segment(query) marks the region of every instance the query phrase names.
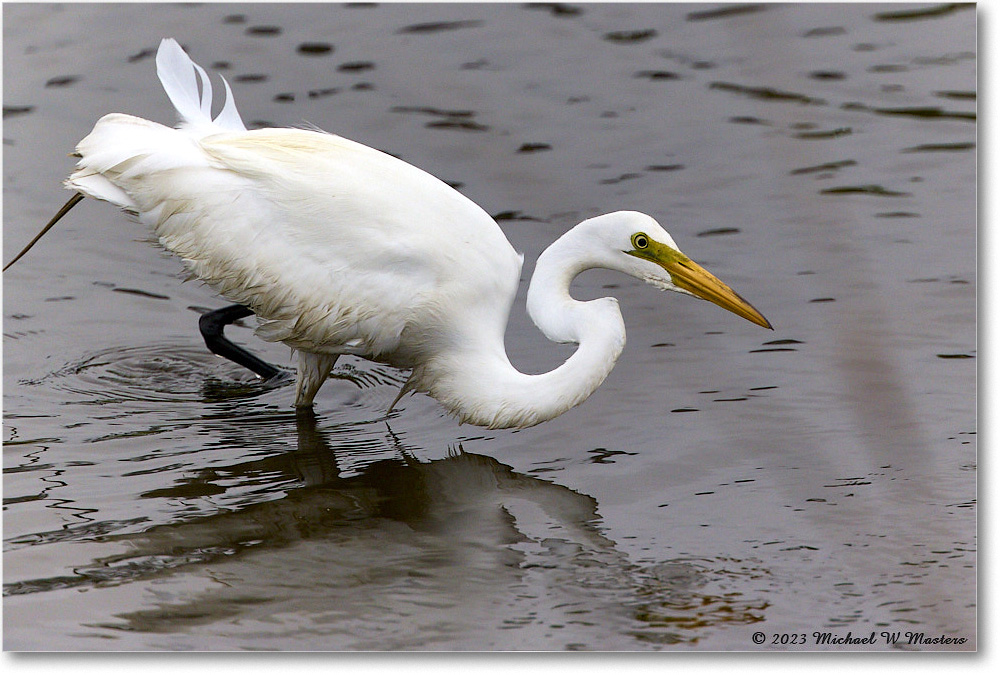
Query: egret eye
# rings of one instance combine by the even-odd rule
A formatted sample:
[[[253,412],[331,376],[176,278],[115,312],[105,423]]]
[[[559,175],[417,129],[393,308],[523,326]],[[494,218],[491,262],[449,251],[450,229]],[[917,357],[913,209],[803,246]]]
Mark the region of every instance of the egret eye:
[[[643,233],[637,233],[632,236],[632,243],[635,248],[641,250],[647,248],[649,244],[649,240],[647,236]]]

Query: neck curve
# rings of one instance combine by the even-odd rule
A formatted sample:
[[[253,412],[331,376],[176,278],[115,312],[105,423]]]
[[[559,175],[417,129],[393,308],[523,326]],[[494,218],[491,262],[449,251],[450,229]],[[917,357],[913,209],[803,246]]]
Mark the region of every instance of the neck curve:
[[[552,419],[587,399],[607,377],[624,348],[625,328],[616,298],[605,298],[584,302],[573,299],[568,292],[573,279],[584,270],[603,265],[594,257],[587,255],[586,241],[574,228],[548,247],[538,259],[527,293],[527,309],[530,317],[547,338],[555,342],[576,343],[580,346],[564,363],[550,372],[535,375],[522,373],[509,362],[503,343],[503,333],[480,336],[460,350],[435,359],[434,375],[415,386],[429,393],[463,421],[491,428],[524,428]]]

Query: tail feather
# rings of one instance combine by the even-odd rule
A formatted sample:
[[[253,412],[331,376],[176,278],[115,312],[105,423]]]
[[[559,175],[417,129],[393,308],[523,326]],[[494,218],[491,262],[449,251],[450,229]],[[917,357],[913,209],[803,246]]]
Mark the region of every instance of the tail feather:
[[[165,91],[184,123],[194,126],[214,125],[227,130],[247,130],[236,108],[228,82],[223,77],[226,93],[226,100],[220,114],[213,120],[211,116],[212,98],[212,85],[207,73],[199,64],[194,63],[174,39],[168,38],[162,40],[156,56],[157,74]]]
[[[92,197],[110,202],[132,211],[140,210],[128,186],[133,178],[179,169],[192,169],[208,166],[208,159],[200,149],[195,135],[140,118],[113,112],[101,118],[90,133],[77,144],[76,153],[79,159],[76,169],[66,181],[66,186]]]
[[[109,114],[99,120],[90,134],[79,143],[75,151],[79,159],[76,169],[66,181],[66,186],[89,196],[108,201],[131,211],[141,211],[140,205],[129,187],[133,178],[180,169],[191,169],[208,166],[208,159],[198,146],[198,139],[208,134],[226,131],[246,131],[236,107],[229,84],[223,79],[227,101],[214,121],[211,116],[212,88],[207,72],[192,61],[176,41],[168,38],[161,41],[156,60],[158,76],[168,96],[181,118],[181,129],[175,129],[146,120],[123,114]]]
[[[226,98],[223,108],[215,119],[216,124],[228,130],[247,130],[235,105],[235,100],[229,84],[224,77],[221,76],[225,88]]]
[[[119,187],[115,185],[102,175],[81,169],[74,172],[71,177],[66,180],[65,185],[69,188],[88,196],[114,204],[133,213],[138,213],[138,207],[127,193]]]

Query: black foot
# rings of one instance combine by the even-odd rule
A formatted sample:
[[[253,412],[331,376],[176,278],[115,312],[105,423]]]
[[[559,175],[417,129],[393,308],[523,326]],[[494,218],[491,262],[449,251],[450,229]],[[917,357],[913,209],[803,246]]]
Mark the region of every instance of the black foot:
[[[252,316],[253,312],[247,307],[239,304],[235,304],[205,313],[199,319],[199,329],[209,350],[215,354],[221,356],[247,368],[265,380],[269,380],[283,371],[258,358],[249,352],[233,343],[224,336],[224,327],[240,319]]]

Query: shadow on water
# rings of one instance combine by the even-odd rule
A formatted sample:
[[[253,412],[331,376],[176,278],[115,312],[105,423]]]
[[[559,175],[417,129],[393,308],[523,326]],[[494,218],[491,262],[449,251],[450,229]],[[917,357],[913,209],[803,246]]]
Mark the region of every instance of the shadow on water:
[[[520,473],[493,458],[452,446],[442,459],[420,460],[421,449],[409,446],[382,421],[365,423],[382,427],[381,458],[348,472],[341,465],[355,452],[374,454],[372,448],[354,447],[359,436],[350,424],[321,428],[312,412],[236,415],[215,411],[201,421],[213,436],[228,444],[273,447],[282,436],[295,438],[295,448],[222,466],[196,468],[177,474],[173,485],[143,492],[139,498],[168,500],[177,520],[126,533],[92,527],[75,530],[78,542],[98,543],[106,554],[74,567],[72,575],[5,584],[5,597],[69,589],[96,590],[135,584],[145,598],[140,610],[113,613],[84,627],[111,635],[122,632],[189,636],[205,630],[228,637],[239,647],[263,646],[294,641],[303,649],[538,648],[600,648],[610,625],[618,625],[616,639],[654,645],[696,643],[708,628],[762,621],[768,602],[711,590],[738,577],[767,577],[767,573],[738,561],[675,559],[648,565],[633,564],[603,532],[596,499],[560,485]],[[232,502],[206,514],[200,501],[223,496]],[[35,537],[31,542],[7,540],[15,547],[52,543]]]

